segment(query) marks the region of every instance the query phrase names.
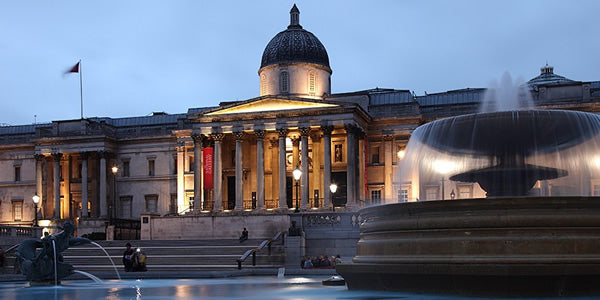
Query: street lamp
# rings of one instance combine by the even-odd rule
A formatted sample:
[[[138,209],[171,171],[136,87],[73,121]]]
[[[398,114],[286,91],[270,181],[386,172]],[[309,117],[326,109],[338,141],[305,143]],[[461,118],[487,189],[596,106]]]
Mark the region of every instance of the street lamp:
[[[298,212],[299,210],[299,197],[298,193],[299,181],[302,174],[302,172],[299,168],[298,165],[294,171],[293,169],[293,176],[296,181],[295,185],[296,193],[296,205],[295,212]]]
[[[116,176],[119,170],[118,166],[116,165],[114,165],[111,169],[113,176],[113,199],[112,204],[109,210],[109,224],[112,223],[112,216],[114,212],[114,207],[116,204],[117,191],[116,190]]]
[[[454,190],[453,188],[450,194],[451,200],[454,200],[456,195],[454,191]]]
[[[32,198],[34,205],[34,222],[33,227],[38,227],[37,210],[37,206],[40,200],[40,197],[36,194],[35,193],[32,197]]]
[[[333,211],[335,211],[335,205],[333,199],[333,195],[337,190],[338,186],[334,183],[330,184],[330,187],[329,187],[332,194],[331,199]]]

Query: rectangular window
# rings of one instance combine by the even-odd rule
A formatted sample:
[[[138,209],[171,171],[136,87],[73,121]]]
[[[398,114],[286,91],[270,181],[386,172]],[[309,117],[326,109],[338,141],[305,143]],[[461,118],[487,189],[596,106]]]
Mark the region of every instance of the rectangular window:
[[[129,177],[130,175],[130,161],[128,160],[122,162],[122,176],[125,177]]]
[[[14,178],[16,182],[21,181],[21,166],[14,166]]]
[[[121,213],[120,217],[125,219],[133,217],[132,216],[132,196],[121,196],[120,199],[121,206],[120,209]]]
[[[194,170],[194,158],[193,156],[189,156],[189,160],[188,158],[189,164],[189,172],[193,172]]]
[[[314,94],[316,89],[316,77],[315,73],[311,72],[310,74],[309,72],[309,92],[310,94]]]
[[[173,160],[172,158],[173,163],[172,174],[175,175],[176,175],[178,170],[178,166],[177,155],[173,155]]]
[[[381,201],[381,190],[374,190],[372,191],[371,192],[371,200],[372,204],[379,204]]]
[[[177,194],[171,194],[171,196],[169,208],[169,212],[176,215],[178,207],[177,202]]]
[[[157,209],[158,195],[145,195],[145,207],[147,212],[157,212]]]
[[[398,202],[408,202],[408,189],[399,189],[398,192]]]
[[[372,147],[371,158],[371,163],[374,164],[379,164],[380,161],[379,156],[380,147]]]
[[[153,159],[149,159],[148,162],[148,176],[155,176],[155,160]]]
[[[22,221],[23,219],[23,200],[14,200],[12,201],[13,219],[15,221]]]
[[[439,196],[439,187],[427,187],[426,190],[426,199],[424,200],[436,200],[440,199]]]

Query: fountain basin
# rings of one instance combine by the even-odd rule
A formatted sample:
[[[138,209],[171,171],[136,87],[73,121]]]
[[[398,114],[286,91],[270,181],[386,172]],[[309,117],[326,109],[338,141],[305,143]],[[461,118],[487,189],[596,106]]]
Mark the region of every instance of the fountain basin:
[[[514,297],[535,296],[600,295],[600,232],[600,197],[511,197],[505,198],[417,202],[392,204],[366,208],[360,211],[362,221],[356,255],[351,263],[336,266],[337,271],[344,277],[350,289],[375,289],[427,293],[487,296],[510,296]]]

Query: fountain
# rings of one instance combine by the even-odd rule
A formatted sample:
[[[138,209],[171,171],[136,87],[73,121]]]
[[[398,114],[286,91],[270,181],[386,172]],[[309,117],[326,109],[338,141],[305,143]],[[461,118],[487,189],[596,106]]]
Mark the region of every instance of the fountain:
[[[435,121],[419,127],[413,132],[400,167],[400,182],[411,185],[412,200],[429,200],[369,207],[360,211],[362,220],[356,255],[351,263],[337,266],[337,270],[345,279],[350,289],[374,289],[466,295],[523,297],[534,296],[600,295],[600,261],[600,198],[588,196],[600,191],[600,164],[597,155],[600,149],[600,117],[589,113],[570,111],[525,109],[470,114]],[[445,201],[445,185],[468,188],[479,198],[460,193],[457,200]]]
[[[68,221],[63,224],[63,231],[40,239],[38,238],[25,240],[17,247],[15,255],[21,272],[32,285],[49,285],[51,284],[58,285],[61,279],[66,277],[74,273],[73,266],[63,261],[62,252],[69,247],[90,243],[90,239],[75,237],[72,236],[75,228],[72,222]]]

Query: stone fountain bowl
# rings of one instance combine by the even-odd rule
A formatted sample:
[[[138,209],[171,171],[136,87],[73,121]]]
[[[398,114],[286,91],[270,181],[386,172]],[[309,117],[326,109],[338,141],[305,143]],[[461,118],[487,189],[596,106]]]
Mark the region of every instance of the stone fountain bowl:
[[[560,110],[518,110],[487,113],[480,113],[457,116],[431,122],[421,126],[414,131],[413,136],[423,143],[439,150],[460,154],[491,156],[519,154],[528,155],[534,152],[545,152],[558,151],[569,148],[583,142],[600,133],[600,116],[590,113]]]
[[[351,263],[336,265],[337,272],[344,277],[350,289],[372,289],[461,295],[522,297],[531,296],[600,295],[600,197],[514,197],[516,198],[470,199],[447,201],[431,201],[391,204],[365,208],[360,211],[360,236],[357,246],[357,253]]]

